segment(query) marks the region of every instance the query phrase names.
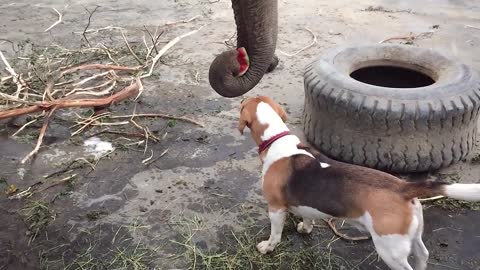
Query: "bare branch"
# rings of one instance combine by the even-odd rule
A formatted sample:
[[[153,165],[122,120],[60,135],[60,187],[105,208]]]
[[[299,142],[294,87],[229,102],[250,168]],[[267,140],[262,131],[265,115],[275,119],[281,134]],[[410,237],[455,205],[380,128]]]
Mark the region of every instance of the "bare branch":
[[[37,154],[43,141],[43,138],[48,127],[48,124],[51,117],[57,108],[58,107],[53,107],[49,112],[44,119],[44,122],[40,131],[36,146],[35,147],[21,162],[23,164],[29,159],[35,155],[36,154]]]
[[[89,41],[86,36],[87,30],[91,23],[91,19],[93,15],[100,6],[96,6],[94,10],[93,11],[89,11],[86,7],[85,10],[89,13],[88,22],[82,34],[85,40],[89,46],[90,48],[91,46],[91,45]]]
[[[46,32],[47,32],[53,28],[57,25],[62,22],[63,15],[55,8],[52,9],[58,14],[58,20],[55,22],[49,27],[45,30],[43,31]]]
[[[0,119],[5,119],[17,116],[36,112],[53,108],[62,109],[60,108],[83,107],[99,107],[108,106],[112,104],[117,103],[123,100],[133,96],[137,95],[140,86],[136,83],[135,83],[112,95],[108,97],[96,99],[61,99],[45,102],[39,103],[39,104],[27,107],[8,110],[4,111],[0,111]]]
[[[131,47],[124,34],[122,30],[121,33],[121,34],[125,42],[128,49],[131,54],[137,61],[141,65],[143,65],[143,62],[140,60]]]
[[[311,47],[316,43],[317,43],[317,37],[310,29],[306,28],[304,29],[309,32],[312,36],[312,42],[308,45],[304,47],[293,53],[287,53],[280,50],[276,50],[288,57],[290,57],[294,56]]]
[[[191,31],[175,38],[166,44],[159,52],[155,57],[152,62],[152,64],[148,73],[141,76],[141,78],[143,78],[150,77],[156,64],[163,55],[167,51],[182,39],[189,36],[194,34],[201,30],[203,26],[199,28],[199,29]]]

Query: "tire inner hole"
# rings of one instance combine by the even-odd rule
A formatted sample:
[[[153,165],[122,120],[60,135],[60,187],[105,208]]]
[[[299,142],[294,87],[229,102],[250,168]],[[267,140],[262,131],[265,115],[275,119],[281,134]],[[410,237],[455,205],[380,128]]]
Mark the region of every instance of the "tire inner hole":
[[[432,78],[425,74],[415,70],[402,67],[380,65],[378,66],[370,66],[361,68],[351,73],[350,76],[354,79],[361,82],[377,86],[393,88],[413,88],[429,86],[435,83],[435,82]]]

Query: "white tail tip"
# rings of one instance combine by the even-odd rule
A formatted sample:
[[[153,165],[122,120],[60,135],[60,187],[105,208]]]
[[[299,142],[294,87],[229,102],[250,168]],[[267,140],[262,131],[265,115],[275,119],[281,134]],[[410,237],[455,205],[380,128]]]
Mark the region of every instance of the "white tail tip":
[[[453,184],[445,186],[445,195],[450,198],[461,200],[470,201],[480,201],[480,184]]]

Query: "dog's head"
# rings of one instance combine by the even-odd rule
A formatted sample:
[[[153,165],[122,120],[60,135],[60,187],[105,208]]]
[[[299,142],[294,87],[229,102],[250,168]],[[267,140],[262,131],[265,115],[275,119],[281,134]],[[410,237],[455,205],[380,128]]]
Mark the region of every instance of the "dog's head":
[[[258,119],[257,110],[257,106],[262,102],[268,104],[279,116],[283,122],[287,122],[287,115],[285,111],[279,104],[274,101],[269,97],[265,96],[260,96],[256,97],[248,98],[241,102],[240,115],[238,126],[238,129],[242,135],[245,127],[248,127],[252,133],[259,133],[267,127],[263,124],[259,123]]]

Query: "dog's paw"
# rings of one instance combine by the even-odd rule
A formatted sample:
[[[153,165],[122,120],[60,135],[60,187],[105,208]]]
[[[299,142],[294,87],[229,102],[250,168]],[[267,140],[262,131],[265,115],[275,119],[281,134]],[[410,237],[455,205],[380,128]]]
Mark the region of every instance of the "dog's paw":
[[[313,227],[314,226],[310,224],[310,226],[305,226],[304,222],[301,222],[297,224],[297,232],[303,234],[310,234],[312,231]]]
[[[263,241],[258,244],[257,245],[257,249],[260,253],[264,254],[268,254],[266,253],[273,251],[274,247],[269,244],[271,243],[267,240],[268,241]]]

